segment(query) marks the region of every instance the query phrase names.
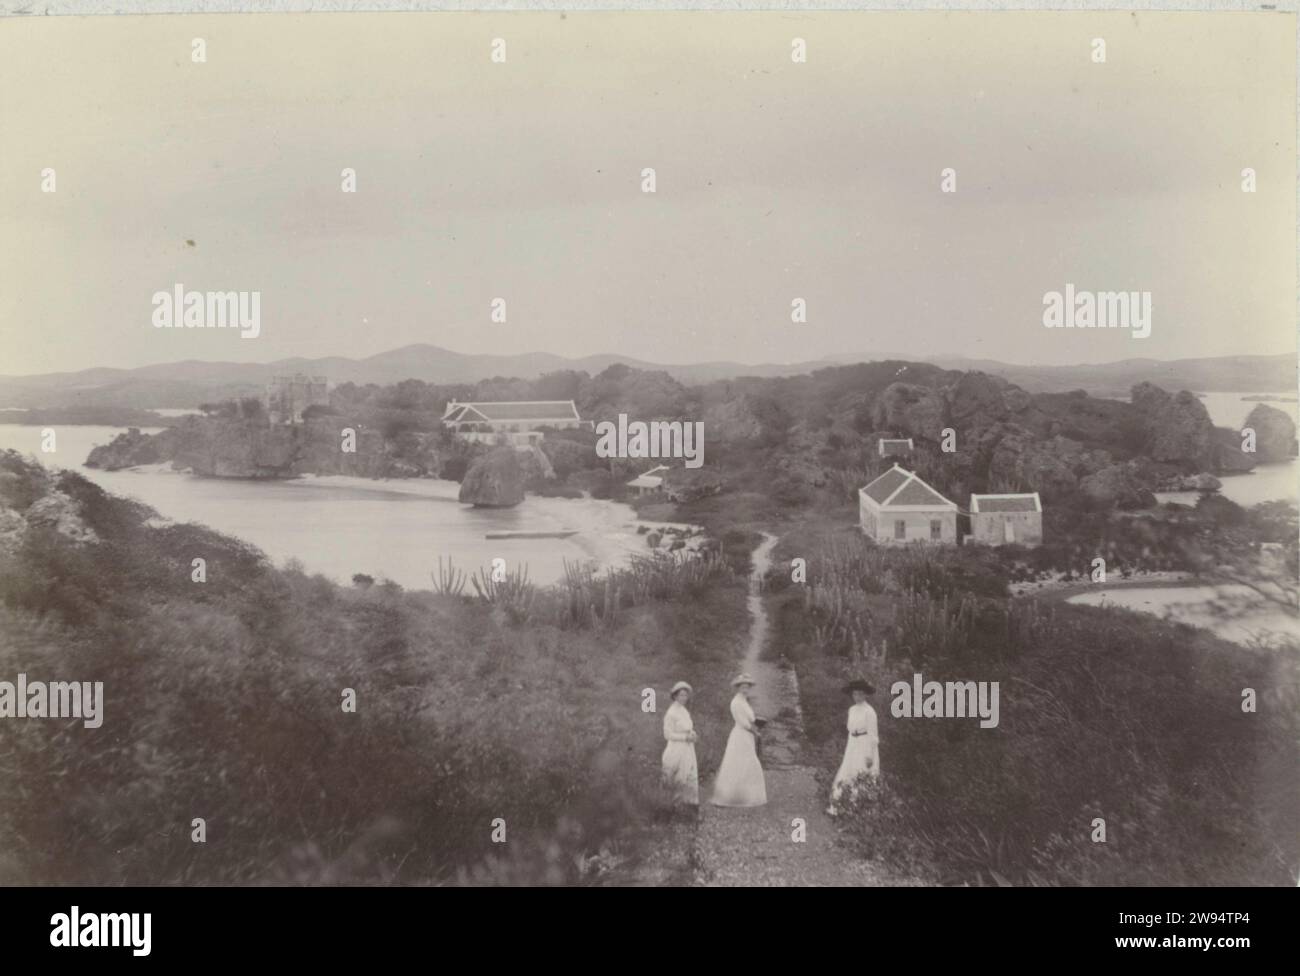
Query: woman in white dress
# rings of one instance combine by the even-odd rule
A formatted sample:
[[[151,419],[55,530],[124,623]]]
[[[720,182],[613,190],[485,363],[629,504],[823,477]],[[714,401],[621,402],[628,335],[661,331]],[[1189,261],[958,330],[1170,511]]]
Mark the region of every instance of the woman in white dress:
[[[851,692],[854,704],[849,708],[847,724],[848,736],[844,757],[833,782],[828,813],[833,816],[838,814],[838,803],[851,799],[866,777],[874,780],[880,773],[879,742],[876,712],[867,702],[867,697],[875,691],[870,684],[862,680],[851,681],[846,690]]]
[[[699,800],[697,762],[694,742],[698,741],[690,714],[686,707],[693,692],[691,685],[680,680],[673,687],[670,693],[673,702],[666,711],[663,722],[664,737],[667,742],[662,758],[663,781],[677,802],[698,806]]]
[[[753,807],[765,805],[767,801],[764,775],[757,755],[756,742],[758,731],[749,697],[755,681],[747,674],[741,674],[731,683],[738,689],[729,706],[735,724],[729,735],[722,762],[714,786],[713,805],[725,807]]]

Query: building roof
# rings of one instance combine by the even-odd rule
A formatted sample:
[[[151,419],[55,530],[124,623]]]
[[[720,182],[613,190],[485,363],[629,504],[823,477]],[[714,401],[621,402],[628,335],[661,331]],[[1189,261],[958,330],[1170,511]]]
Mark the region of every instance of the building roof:
[[[1038,493],[1028,493],[996,494],[971,494],[971,513],[1025,512],[1041,512],[1042,508]]]
[[[908,473],[895,464],[891,469],[885,472],[860,490],[877,502],[882,504],[908,480]]]
[[[538,423],[580,420],[574,401],[450,402],[442,419],[446,422],[497,422],[528,421]]]
[[[628,487],[645,488],[657,488],[662,486],[666,476],[670,470],[669,466],[661,465],[647,470],[632,480],[626,483]]]
[[[882,438],[879,442],[879,451],[884,454],[906,450],[910,452],[913,448],[913,443],[911,438]]]
[[[956,505],[944,497],[915,474],[896,465],[859,490],[882,507],[908,507],[956,509]]]

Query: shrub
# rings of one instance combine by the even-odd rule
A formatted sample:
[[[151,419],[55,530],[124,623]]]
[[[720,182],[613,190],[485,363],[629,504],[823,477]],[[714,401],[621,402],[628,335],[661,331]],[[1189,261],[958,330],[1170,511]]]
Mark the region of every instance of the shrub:
[[[505,613],[510,622],[516,624],[526,623],[530,617],[536,592],[535,586],[527,580],[528,570],[526,566],[519,569],[508,570],[499,581],[494,574],[481,569],[470,579],[479,596],[484,602]]]

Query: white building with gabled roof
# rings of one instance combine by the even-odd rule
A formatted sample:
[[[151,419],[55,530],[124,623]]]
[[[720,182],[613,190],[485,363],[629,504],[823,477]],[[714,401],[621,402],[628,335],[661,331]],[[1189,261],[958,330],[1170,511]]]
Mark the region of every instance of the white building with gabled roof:
[[[539,442],[544,436],[539,428],[546,427],[562,429],[578,428],[589,424],[580,418],[574,401],[490,401],[460,402],[453,400],[448,403],[441,422],[463,439],[489,443],[508,442],[518,445]]]
[[[970,542],[994,546],[1009,544],[1036,546],[1042,544],[1042,507],[1039,493],[972,494],[970,511],[971,527]]]
[[[664,483],[670,468],[664,464],[650,469],[628,482],[627,485],[637,496],[650,494],[664,490]]]
[[[859,490],[860,527],[865,534],[880,544],[903,544],[915,542],[945,544],[957,544],[957,505],[943,496],[915,474],[896,464],[888,470]]]

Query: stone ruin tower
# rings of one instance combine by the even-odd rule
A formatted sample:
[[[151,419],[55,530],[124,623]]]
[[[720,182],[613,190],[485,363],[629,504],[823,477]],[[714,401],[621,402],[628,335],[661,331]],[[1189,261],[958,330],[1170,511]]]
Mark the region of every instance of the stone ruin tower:
[[[329,405],[327,378],[299,373],[292,376],[275,376],[268,389],[268,413],[272,424],[296,424],[302,422],[304,410],[313,405]]]

